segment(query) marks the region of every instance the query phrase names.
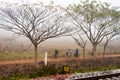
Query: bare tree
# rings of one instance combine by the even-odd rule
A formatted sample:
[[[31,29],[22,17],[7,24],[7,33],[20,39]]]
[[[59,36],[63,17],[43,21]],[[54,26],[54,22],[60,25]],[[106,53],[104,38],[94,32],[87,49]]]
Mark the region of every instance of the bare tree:
[[[2,41],[0,37],[0,53],[2,49]]]
[[[103,58],[105,58],[106,51],[107,45],[108,47],[109,42],[116,40],[120,39],[119,38],[119,33],[115,31],[112,31],[114,32],[108,35],[106,33],[105,37],[105,41],[103,45]],[[114,30],[113,28],[112,30]]]
[[[70,29],[66,27],[65,28],[64,21],[63,16],[62,18],[60,14],[59,16],[59,11],[55,10],[52,10],[52,7],[46,6],[48,7],[40,6],[36,5],[38,6],[32,5],[23,5],[21,6],[17,6],[1,7],[0,10],[0,19],[1,17],[0,23],[1,27],[0,28],[2,28],[8,31],[14,32],[15,34],[22,35],[26,37],[30,40],[34,47],[35,51],[35,64],[37,67],[38,63],[37,65],[38,60],[37,62],[38,52],[38,45],[44,41],[50,38],[53,38],[63,36],[68,33],[71,32],[72,29]]]
[[[84,60],[85,58],[86,48],[87,40],[85,40],[85,35],[80,32],[76,30],[77,35],[76,33],[77,36],[75,37],[71,35],[72,37],[75,41],[78,46],[82,48],[83,52],[82,51]],[[75,38],[78,37],[80,38]]]
[[[101,42],[102,42],[106,35],[108,35],[112,33],[114,33],[108,28],[114,27],[112,28],[116,30],[116,32],[119,28],[120,30],[119,26],[112,26],[118,23],[119,21],[120,15],[120,11],[115,8],[111,8],[109,4],[100,2],[94,0],[90,1],[92,0],[84,0],[86,1],[82,1],[78,4],[69,5],[67,9],[66,10],[69,15],[70,15],[73,20],[72,23],[76,24],[76,26],[84,32],[88,39],[91,43],[93,47],[93,48],[92,52],[93,51],[92,55],[94,56],[96,52],[97,45]]]

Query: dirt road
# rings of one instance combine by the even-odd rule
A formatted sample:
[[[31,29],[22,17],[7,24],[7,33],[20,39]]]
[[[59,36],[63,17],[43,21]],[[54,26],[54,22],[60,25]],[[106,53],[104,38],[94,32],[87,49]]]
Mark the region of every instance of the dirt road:
[[[0,61],[0,64],[16,64],[29,63],[34,63],[34,59],[21,59],[23,60],[19,59],[21,60],[11,60],[7,61],[9,60],[5,61]],[[69,59],[74,59],[72,58],[56,58],[58,59],[52,58],[48,58],[48,61],[63,61]],[[43,61],[45,60],[43,59],[38,59],[38,62]]]
[[[4,61],[0,61],[0,64],[16,64],[29,63],[34,63],[34,59],[24,59],[22,60],[14,60]],[[72,58],[74,57],[70,58],[59,58],[55,59],[53,58],[48,58],[48,61],[60,61],[69,60],[72,59],[70,60],[75,59],[84,59],[82,57],[78,58],[74,58],[76,57]],[[120,54],[116,54],[118,55],[107,55],[104,57],[118,57],[119,56],[120,58]],[[38,62],[43,61],[45,60],[43,59],[38,59]],[[96,58],[101,58],[103,56],[96,56]],[[86,57],[86,59],[92,58],[94,57]]]

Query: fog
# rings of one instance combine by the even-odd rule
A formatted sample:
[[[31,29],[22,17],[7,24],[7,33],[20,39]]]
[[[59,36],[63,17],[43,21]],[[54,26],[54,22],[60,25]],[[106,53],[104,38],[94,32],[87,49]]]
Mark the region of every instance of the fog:
[[[70,36],[66,36],[64,37],[49,39],[47,40],[42,43],[41,43],[39,47],[45,48],[49,48],[54,49],[54,48],[63,49],[75,48],[78,47],[75,43],[75,42]],[[3,43],[5,44],[10,43],[12,45],[18,46],[16,45],[21,46],[19,45],[24,44],[25,47],[26,45],[26,47],[30,45],[31,43],[28,38],[26,38],[23,36],[14,35],[13,33],[8,31],[2,30],[0,28],[0,38],[2,42]]]
[[[61,37],[59,38],[49,39],[44,42],[40,44],[40,47],[46,48],[50,48],[52,49],[57,48],[62,49],[75,48],[79,47],[75,44],[75,41],[70,37]],[[3,30],[0,29],[0,37],[2,44],[6,44],[10,45],[7,43],[11,43],[13,45],[18,46],[22,44],[24,44],[25,47],[26,45],[26,47],[30,45],[32,43],[28,40],[30,39],[28,39],[23,36],[18,37],[11,32]],[[77,3],[80,1],[78,0],[61,0],[63,1],[59,0],[51,0],[54,1],[55,6],[56,5],[66,6],[71,3]],[[120,6],[120,0],[99,0],[103,2],[107,2],[109,3],[113,6]],[[0,2],[16,3],[18,3],[22,1],[20,0],[11,0],[13,1],[9,0],[0,0]],[[31,0],[25,0],[27,1],[23,1],[23,3],[28,3],[26,2],[33,3],[34,3],[38,2],[38,1],[38,0],[33,0],[35,1]],[[49,4],[50,2],[50,0],[39,0],[39,1],[40,3],[42,1],[44,3]],[[114,42],[111,44],[110,45],[114,44],[115,46],[119,46],[119,41],[115,41],[117,42]],[[11,41],[10,41],[7,39],[15,39]],[[91,46],[88,46],[88,48],[91,48]]]

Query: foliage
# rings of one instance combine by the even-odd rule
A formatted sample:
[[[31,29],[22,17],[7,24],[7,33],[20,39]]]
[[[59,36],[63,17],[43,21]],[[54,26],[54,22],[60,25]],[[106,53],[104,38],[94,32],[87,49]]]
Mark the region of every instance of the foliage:
[[[80,1],[80,3],[76,4],[69,5],[67,9],[66,10],[66,11],[69,16],[70,22],[74,24],[76,27],[76,28],[80,29],[80,32],[83,32],[86,36],[86,37],[91,43],[93,47],[93,56],[95,55],[97,46],[103,41],[105,40],[105,36],[108,35],[114,34],[114,36],[118,35],[118,33],[120,29],[119,25],[120,15],[120,11],[118,9],[120,8],[116,8],[112,7],[107,3],[100,2],[96,0],[87,0],[83,1]]]
[[[48,66],[43,66],[36,71],[33,72],[29,74],[29,78],[34,78],[39,77],[53,75],[57,75],[55,74],[59,73],[60,70],[56,67],[54,66],[56,65],[46,65]]]
[[[8,77],[2,77],[0,80],[9,80],[7,79],[12,80],[21,80],[21,79],[25,80],[29,80],[29,79],[28,75],[23,75],[19,73],[15,73],[15,74],[10,75],[9,79]]]
[[[55,75],[61,72],[61,69],[56,67],[55,65],[50,65],[44,66],[44,65],[36,69],[31,70],[33,71],[27,72],[26,74],[22,74],[24,73],[19,71],[19,69],[16,73],[16,71],[11,74],[7,77],[2,77],[0,80],[9,80],[7,79],[12,80],[16,80],[23,79],[28,80],[30,78],[35,78],[42,77],[46,76]],[[19,66],[19,65],[18,64],[18,66]],[[32,68],[32,67],[31,66],[31,68]]]

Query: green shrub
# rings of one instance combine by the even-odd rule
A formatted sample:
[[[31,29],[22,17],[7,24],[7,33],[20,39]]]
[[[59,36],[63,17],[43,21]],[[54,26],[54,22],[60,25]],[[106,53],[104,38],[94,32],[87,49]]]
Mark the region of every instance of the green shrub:
[[[29,74],[29,77],[32,78],[43,77],[44,76],[55,75],[60,72],[60,69],[58,68],[54,65],[46,65],[48,66],[43,66],[41,67],[37,70]]]
[[[15,73],[13,74],[8,77],[2,77],[0,80],[28,80],[29,79],[28,75],[23,75],[19,73]]]

